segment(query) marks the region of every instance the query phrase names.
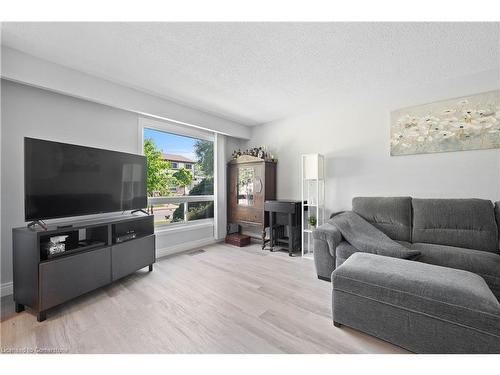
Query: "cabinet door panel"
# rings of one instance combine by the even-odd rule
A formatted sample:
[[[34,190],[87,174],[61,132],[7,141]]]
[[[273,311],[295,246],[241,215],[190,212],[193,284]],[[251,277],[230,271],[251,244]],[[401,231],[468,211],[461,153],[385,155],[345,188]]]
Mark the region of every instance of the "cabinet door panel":
[[[39,265],[40,283],[40,310],[45,310],[75,297],[107,284],[111,282],[111,253],[110,248],[103,248],[50,261]]]
[[[256,187],[254,195],[254,207],[258,209],[263,210],[264,206],[265,190],[265,163],[261,163],[254,166],[254,183]]]
[[[236,219],[239,221],[254,223],[255,223],[259,224],[263,222],[263,210],[257,208],[249,207],[238,207],[238,209],[236,215]]]
[[[140,269],[155,263],[155,235],[145,237],[133,240],[112,246],[112,277],[113,281],[132,273]]]

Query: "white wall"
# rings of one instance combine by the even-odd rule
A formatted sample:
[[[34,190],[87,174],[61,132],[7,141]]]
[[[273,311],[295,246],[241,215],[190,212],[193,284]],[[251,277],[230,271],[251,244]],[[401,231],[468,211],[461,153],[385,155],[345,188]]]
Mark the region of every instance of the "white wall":
[[[325,155],[327,175],[326,196],[327,209],[331,212],[350,208],[352,196],[373,195],[385,196],[406,195],[417,197],[473,197],[500,200],[500,149],[391,157],[389,148],[390,112],[395,109],[500,88],[499,70],[491,70],[434,84],[429,87],[395,87],[389,92],[361,92],[332,96],[320,102],[313,102],[297,116],[255,127],[248,145],[267,145],[278,158],[278,199],[300,199],[300,154],[318,152]]]
[[[246,126],[184,105],[125,86],[80,72],[36,57],[8,47],[1,46],[2,64],[1,76],[10,80],[27,84],[82,99],[141,114],[179,122],[183,124],[242,138],[250,138],[250,129]]]
[[[216,218],[214,232],[215,240],[223,240],[226,234],[227,218],[227,196],[226,189],[227,185],[226,174],[226,155],[227,139],[228,137],[220,134],[216,134],[215,143],[216,166],[214,175],[216,199],[215,205],[216,213]]]
[[[12,281],[12,256],[11,231],[13,227],[25,225],[24,218],[24,167],[23,140],[24,136],[39,138],[135,153],[137,149],[137,115],[105,106],[2,80],[1,100],[2,114],[1,174],[2,178],[2,220],[1,243],[2,249],[1,284]]]
[[[1,86],[1,208],[1,281],[3,295],[11,290],[12,272],[12,243],[11,231],[13,227],[24,226],[24,169],[23,140],[25,136],[78,144],[127,152],[136,153],[139,148],[138,123],[138,114],[28,86],[1,79]],[[194,246],[201,246],[214,239],[214,225],[196,226],[190,230],[168,231],[157,234],[157,255],[161,256],[184,250]],[[219,209],[225,212],[225,198],[219,202]],[[221,163],[225,166],[225,161],[222,157]]]
[[[172,227],[156,233],[156,256],[161,257],[203,246],[215,242],[214,237],[214,225],[211,223],[196,224],[187,226],[176,225],[176,228]]]

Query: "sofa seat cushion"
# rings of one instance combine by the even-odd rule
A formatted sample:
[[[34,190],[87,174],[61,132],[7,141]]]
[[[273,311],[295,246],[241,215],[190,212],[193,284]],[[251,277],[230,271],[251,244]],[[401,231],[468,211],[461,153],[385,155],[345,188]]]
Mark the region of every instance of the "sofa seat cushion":
[[[500,304],[486,284],[483,278],[472,272],[422,263],[414,261],[358,252],[354,254],[340,267],[335,270],[332,275],[333,289],[354,295],[359,296],[408,311],[426,315],[458,325],[463,325],[496,336],[500,339]]]
[[[422,243],[415,243],[410,245],[410,248],[420,251],[421,255],[415,260],[425,263],[469,271],[477,274],[483,277],[496,296],[500,298],[500,255],[488,252],[448,246]]]
[[[337,247],[335,250],[335,263],[337,269],[340,265],[341,265],[354,253],[359,251],[346,241],[342,241]]]
[[[499,242],[499,252],[500,250],[500,201],[496,201],[498,202],[495,202],[495,213],[498,230]]]
[[[491,201],[480,199],[413,199],[413,228],[412,243],[427,243],[460,247],[498,253],[498,228],[495,218],[494,207]]]
[[[411,201],[411,197],[355,197],[352,201],[352,210],[369,222],[393,240],[407,241],[411,241],[411,224],[412,220]]]

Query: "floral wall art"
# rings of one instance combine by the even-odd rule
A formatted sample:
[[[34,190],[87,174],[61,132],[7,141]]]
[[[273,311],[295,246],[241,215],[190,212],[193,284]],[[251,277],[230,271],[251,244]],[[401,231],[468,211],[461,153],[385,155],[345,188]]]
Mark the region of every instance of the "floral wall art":
[[[488,92],[411,107],[396,110],[391,113],[391,156],[402,155],[482,149],[500,148],[500,90]]]

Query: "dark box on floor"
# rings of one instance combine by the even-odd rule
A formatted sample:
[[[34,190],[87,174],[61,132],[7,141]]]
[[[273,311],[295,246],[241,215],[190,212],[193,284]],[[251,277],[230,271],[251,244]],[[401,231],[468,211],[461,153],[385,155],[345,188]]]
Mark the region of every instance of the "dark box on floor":
[[[225,237],[225,241],[226,243],[241,247],[249,245],[251,240],[250,237],[251,236],[236,233],[234,234],[230,234]]]

